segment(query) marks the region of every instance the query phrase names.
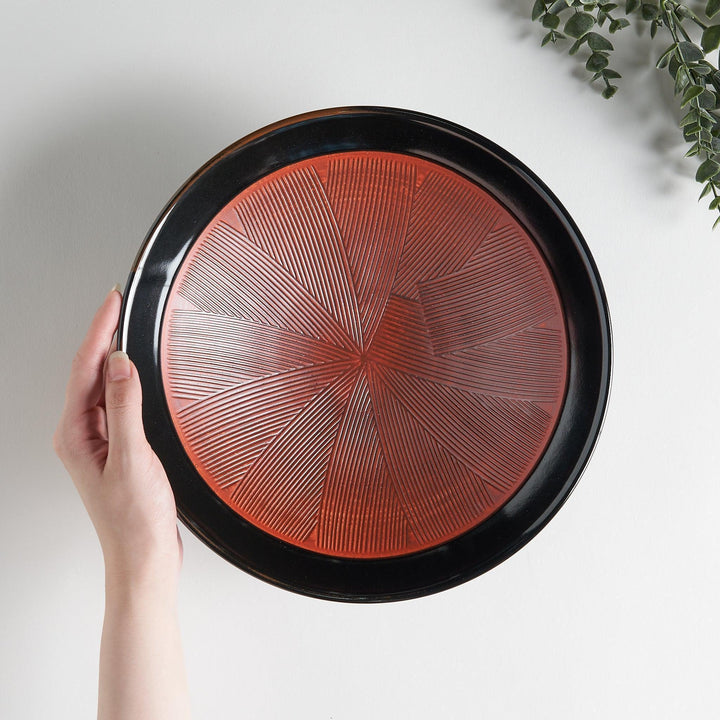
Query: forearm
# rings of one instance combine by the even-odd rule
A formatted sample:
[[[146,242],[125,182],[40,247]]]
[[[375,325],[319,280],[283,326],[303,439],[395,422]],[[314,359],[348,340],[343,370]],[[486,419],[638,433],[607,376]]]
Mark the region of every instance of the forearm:
[[[136,583],[109,575],[106,579],[106,604],[100,654],[98,720],[186,720],[191,717],[189,696],[183,660],[176,602],[176,581],[173,577],[142,583]]]
[[[71,475],[92,520],[102,547],[106,573],[106,608],[101,644],[98,713],[99,720],[189,720],[190,708],[176,608],[178,574],[183,560],[174,495],[163,467],[147,441],[142,423],[142,388],[136,367],[124,352],[107,353],[118,326],[122,298],[116,287],[108,295],[94,318],[72,365],[62,417],[53,439],[56,451]]]

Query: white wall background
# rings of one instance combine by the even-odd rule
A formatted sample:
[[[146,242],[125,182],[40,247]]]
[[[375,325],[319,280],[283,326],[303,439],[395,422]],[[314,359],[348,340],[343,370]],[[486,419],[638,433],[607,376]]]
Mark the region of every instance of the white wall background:
[[[720,232],[711,234],[712,215],[695,202],[694,164],[683,160],[671,90],[652,66],[657,50],[628,30],[619,40],[626,75],[619,96],[607,103],[578,77],[573,60],[538,44],[542,32],[528,21],[530,0],[273,1],[46,2],[1,3],[0,50],[3,110],[0,114],[0,364],[2,501],[0,511],[0,718],[83,718],[95,713],[98,651],[103,608],[103,564],[91,523],[50,445],[72,356],[97,305],[114,282],[125,282],[132,260],[156,214],[186,177],[224,146],[267,123],[308,110],[347,104],[391,105],[436,114],[474,129],[501,144],[535,170],[552,188],[582,228],[603,276],[613,316],[615,349],[614,386],[604,432],[583,480],[558,516],[530,545],[495,570],[459,588],[426,599],[382,606],[351,606],[306,599],[265,585],[224,562],[185,531],[186,556],[181,588],[181,620],[196,718],[366,719],[371,718],[714,718],[720,716],[720,531],[717,520],[720,503],[720,367]]]

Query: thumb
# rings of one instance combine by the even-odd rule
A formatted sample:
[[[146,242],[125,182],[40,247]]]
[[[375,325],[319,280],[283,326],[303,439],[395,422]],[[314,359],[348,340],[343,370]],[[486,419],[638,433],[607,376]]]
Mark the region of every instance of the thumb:
[[[142,418],[142,391],[137,371],[127,354],[121,351],[116,351],[109,356],[106,369],[105,402],[108,432],[108,459],[122,455],[127,457],[146,444]]]

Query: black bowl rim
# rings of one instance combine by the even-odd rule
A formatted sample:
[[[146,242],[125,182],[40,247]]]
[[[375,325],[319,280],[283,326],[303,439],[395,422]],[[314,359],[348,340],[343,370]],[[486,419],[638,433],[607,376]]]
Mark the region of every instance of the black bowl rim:
[[[526,544],[546,525],[570,495],[590,457],[602,427],[611,385],[611,326],[605,293],[590,250],[572,218],[546,185],[514,156],[479,134],[441,118],[403,109],[359,106],[327,109],[295,116],[252,133],[219,153],[188,179],[159,214],[138,253],[126,285],[118,333],[119,348],[127,351],[137,366],[143,389],[143,416],[147,438],[165,466],[175,495],[179,518],[203,542],[238,567],[277,586],[312,597],[351,602],[383,602],[419,597],[458,585],[496,566]],[[160,367],[160,332],[169,288],[190,247],[219,210],[247,186],[276,169],[310,157],[349,150],[395,151],[439,163],[472,180],[503,204],[536,241],[552,271],[564,305],[570,350],[568,389],[556,430],[535,469],[505,505],[476,527],[447,543],[412,554],[376,559],[348,559],[311,552],[282,541],[257,528],[227,507],[209,488],[186,455],[176,433],[165,398]]]

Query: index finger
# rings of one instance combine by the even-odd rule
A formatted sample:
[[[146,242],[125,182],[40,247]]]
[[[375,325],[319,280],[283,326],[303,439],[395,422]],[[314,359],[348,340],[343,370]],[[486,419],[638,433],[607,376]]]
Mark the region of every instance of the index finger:
[[[118,324],[122,298],[119,291],[113,288],[95,314],[88,331],[73,361],[70,377],[67,385],[64,416],[77,417],[98,404],[102,394],[104,365],[108,350]]]

